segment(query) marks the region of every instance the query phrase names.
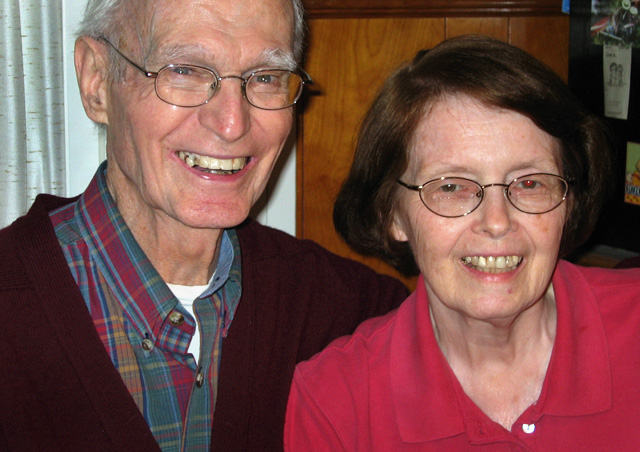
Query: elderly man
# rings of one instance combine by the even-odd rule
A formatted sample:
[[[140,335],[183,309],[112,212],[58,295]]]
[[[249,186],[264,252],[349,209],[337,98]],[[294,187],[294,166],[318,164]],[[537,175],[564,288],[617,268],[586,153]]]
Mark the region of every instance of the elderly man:
[[[351,332],[363,319],[388,311],[407,295],[402,284],[325,251],[313,243],[300,241],[247,219],[250,208],[260,196],[291,127],[293,106],[309,76],[297,68],[302,40],[301,4],[295,0],[90,0],[74,55],[81,95],[87,115],[107,130],[107,159],[79,199],[70,200],[41,195],[27,215],[0,233],[0,306],[6,320],[0,334],[3,364],[0,368],[0,450],[75,451],[113,450],[128,451],[280,451],[286,402],[295,363],[310,357],[334,338]]]

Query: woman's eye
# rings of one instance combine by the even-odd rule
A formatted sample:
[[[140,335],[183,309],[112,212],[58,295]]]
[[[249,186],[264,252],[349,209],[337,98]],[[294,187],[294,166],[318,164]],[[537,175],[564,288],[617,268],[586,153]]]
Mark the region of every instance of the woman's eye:
[[[424,188],[423,193],[428,196],[435,197],[439,197],[442,199],[451,199],[455,198],[459,199],[471,197],[477,193],[478,189],[472,182],[463,180],[465,179],[450,178],[450,179],[439,180],[428,183]]]
[[[443,192],[450,193],[454,192],[460,189],[462,187],[456,184],[448,184],[441,186],[441,188],[440,188]]]
[[[521,188],[526,189],[532,189],[539,188],[540,184],[538,181],[529,179],[528,180],[524,180],[522,181],[518,184]]]

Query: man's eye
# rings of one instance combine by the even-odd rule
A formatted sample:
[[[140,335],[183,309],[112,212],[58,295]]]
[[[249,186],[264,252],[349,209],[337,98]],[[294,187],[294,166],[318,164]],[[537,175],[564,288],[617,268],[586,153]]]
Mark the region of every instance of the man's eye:
[[[255,82],[259,84],[270,85],[278,85],[279,83],[279,77],[273,74],[259,74],[255,76]]]
[[[173,75],[191,75],[193,72],[192,68],[181,66],[175,66],[171,68]]]

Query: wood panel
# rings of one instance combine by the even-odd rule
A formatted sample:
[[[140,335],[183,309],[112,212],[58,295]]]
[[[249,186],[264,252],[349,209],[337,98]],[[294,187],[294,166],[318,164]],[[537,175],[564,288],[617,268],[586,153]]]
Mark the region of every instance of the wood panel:
[[[315,240],[338,254],[362,260],[375,269],[400,276],[384,264],[376,260],[363,258],[352,251],[337,237],[332,224],[332,212],[334,200],[351,164],[357,132],[364,113],[386,77],[401,63],[411,58],[419,49],[433,46],[444,38],[444,19],[326,19],[310,20],[309,25],[311,39],[305,67],[317,83],[318,95],[311,97],[305,112],[301,148],[304,152],[298,154],[299,172],[304,189],[298,199],[301,204],[297,235]]]
[[[484,17],[480,18],[476,17],[450,17],[446,19],[446,38],[450,38],[470,33],[486,35],[508,42],[509,38],[509,17]]]
[[[357,134],[362,118],[385,78],[399,65],[413,57],[417,50],[431,47],[448,37],[469,33],[482,33],[511,42],[537,56],[566,78],[568,70],[568,20],[564,17],[495,17],[388,18],[346,18],[332,19],[318,18],[309,20],[309,43],[305,66],[316,82],[300,121],[297,153],[297,204],[297,235],[317,242],[338,254],[362,261],[376,270],[399,277],[412,289],[416,278],[404,278],[388,265],[375,259],[361,256],[349,249],[335,233],[332,220],[333,203],[352,162]]]
[[[546,64],[562,77],[565,83],[568,79],[569,38],[569,16],[546,16],[541,17],[455,17],[446,19],[446,37],[449,38],[470,33],[484,34],[510,43],[530,53]]]
[[[568,81],[569,39],[569,16],[559,16],[557,17],[516,17],[510,18],[510,42],[514,45],[527,51],[546,64],[562,77],[564,81]]]
[[[561,13],[562,0],[421,0],[304,0],[305,8],[311,18],[334,17],[415,17],[488,16],[506,15],[510,16],[519,15],[552,15]]]

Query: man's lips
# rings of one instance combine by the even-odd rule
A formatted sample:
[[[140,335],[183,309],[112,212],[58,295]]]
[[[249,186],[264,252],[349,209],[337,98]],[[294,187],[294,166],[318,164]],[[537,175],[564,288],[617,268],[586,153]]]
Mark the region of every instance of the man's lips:
[[[180,159],[187,165],[202,171],[214,174],[220,174],[224,175],[229,174],[233,174],[243,169],[249,161],[251,159],[244,157],[240,158],[222,159],[201,155],[192,152],[180,151],[177,154]]]

